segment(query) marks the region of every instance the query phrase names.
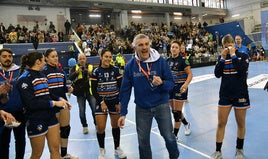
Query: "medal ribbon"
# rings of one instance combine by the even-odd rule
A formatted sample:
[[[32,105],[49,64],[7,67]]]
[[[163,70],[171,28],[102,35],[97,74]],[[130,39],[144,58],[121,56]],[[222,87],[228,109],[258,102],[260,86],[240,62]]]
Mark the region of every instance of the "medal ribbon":
[[[11,82],[13,75],[13,70],[12,72],[11,70],[9,79],[4,76],[6,75],[1,72],[0,71],[0,75],[9,83]]]
[[[149,79],[150,71],[151,73],[152,63],[150,63],[150,67],[148,67],[148,71],[146,72],[141,66],[140,62],[137,60],[136,61],[137,65],[138,63],[139,68],[143,74],[148,78],[146,79]]]

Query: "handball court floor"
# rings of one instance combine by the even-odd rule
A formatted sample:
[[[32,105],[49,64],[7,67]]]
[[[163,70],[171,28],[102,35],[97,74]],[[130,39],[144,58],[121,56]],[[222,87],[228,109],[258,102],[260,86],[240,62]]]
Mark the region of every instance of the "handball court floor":
[[[215,66],[207,66],[209,67],[192,68],[194,78],[189,86],[189,94],[188,96],[189,102],[184,104],[184,110],[187,120],[191,122],[191,128],[192,132],[190,136],[184,136],[184,127],[180,127],[179,138],[183,141],[178,144],[181,159],[207,159],[215,150],[215,136],[217,124],[217,110],[218,94],[220,83],[220,79],[215,78],[213,72]],[[250,62],[248,78],[249,92],[251,103],[251,108],[247,110],[246,125],[246,133],[244,147],[245,159],[268,159],[268,154],[267,150],[268,146],[268,129],[267,125],[268,121],[268,99],[267,101],[268,92],[263,90],[264,85],[268,79],[268,62]],[[87,118],[89,126],[89,134],[83,134],[79,118],[77,102],[75,96],[72,95],[69,100],[72,105],[71,116],[71,131],[69,139],[68,153],[79,157],[79,159],[97,159],[99,150],[96,138],[96,134],[89,106],[87,106]],[[138,159],[138,145],[135,124],[135,110],[134,97],[132,96],[129,105],[127,119],[124,127],[121,131],[121,147],[127,154],[129,159]],[[234,159],[236,140],[236,125],[233,110],[229,117],[222,149],[224,159]],[[153,121],[151,132],[151,146],[153,154],[153,159],[168,159],[168,153],[165,146],[164,141],[160,134],[155,121]],[[111,131],[110,121],[108,117],[106,129],[106,137],[105,141],[106,157],[109,159],[118,159],[114,156],[113,141]],[[26,146],[25,159],[29,159],[31,152],[31,147],[28,137],[26,137]],[[10,159],[14,159],[14,139],[12,138],[10,149]],[[41,159],[49,159],[49,154],[47,145],[46,145]]]

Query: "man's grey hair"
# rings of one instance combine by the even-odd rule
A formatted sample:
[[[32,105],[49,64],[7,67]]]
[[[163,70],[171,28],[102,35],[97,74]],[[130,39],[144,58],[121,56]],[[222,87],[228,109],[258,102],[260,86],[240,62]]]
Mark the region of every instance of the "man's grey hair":
[[[137,45],[137,40],[142,39],[144,39],[145,38],[150,40],[150,45],[151,43],[151,41],[149,37],[150,36],[148,36],[144,34],[139,34],[134,37],[132,45],[135,46]]]

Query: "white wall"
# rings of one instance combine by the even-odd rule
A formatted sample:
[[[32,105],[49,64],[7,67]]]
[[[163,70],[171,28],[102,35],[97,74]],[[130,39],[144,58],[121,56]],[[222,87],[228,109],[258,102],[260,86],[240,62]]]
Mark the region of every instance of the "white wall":
[[[264,2],[265,0],[254,0],[232,1],[229,0],[227,4],[227,7],[229,11],[229,13],[228,17],[224,18],[228,21],[233,21],[239,19],[244,19],[245,23],[245,29],[246,35],[254,30],[254,26],[257,25],[261,24],[261,11],[266,11],[268,10],[267,6],[266,8],[261,8],[261,2]],[[240,16],[238,17],[230,17],[235,14],[240,14]]]
[[[28,6],[2,5],[0,8],[0,20],[7,28],[11,22],[15,26],[18,24],[17,15],[38,15],[47,17],[47,24],[52,20],[55,25],[57,30],[61,29],[65,29],[57,27],[63,25],[57,23],[57,15],[61,15],[70,20],[70,8],[58,8],[46,7],[40,6],[40,11],[32,10],[28,10]],[[246,33],[253,31],[255,25],[261,24],[261,14],[260,16],[261,11],[266,11],[268,8],[261,8],[260,5],[261,0],[243,0],[243,2],[235,0],[229,0],[227,4],[228,12],[229,10],[229,15],[225,18],[225,22],[233,21],[240,19],[244,19],[245,23],[245,29]],[[164,14],[163,15],[157,14],[159,15],[143,15],[142,19],[133,19],[131,16],[133,15],[128,15],[128,23],[132,22],[139,23],[152,23],[152,22],[160,24],[167,21]],[[190,17],[183,17],[182,20],[174,20],[172,14],[170,17],[170,21],[174,22],[178,24],[183,24],[191,21]],[[219,24],[218,18],[213,18],[211,17],[207,19],[204,17],[203,19],[199,19],[201,22],[206,21],[210,25]],[[43,22],[39,22],[40,29],[47,29],[48,25]],[[118,24],[119,17],[115,17],[115,24],[116,28],[120,27],[120,24]],[[240,17],[232,18],[231,15],[240,13]],[[33,26],[30,22],[27,27],[32,30]],[[195,12],[200,12],[200,8],[192,11]],[[198,19],[192,21],[194,22],[198,22]]]
[[[52,21],[56,28],[56,30],[63,29],[64,31],[64,28],[58,28],[57,17],[59,15],[61,15],[70,20],[70,12],[69,8],[58,8],[44,7],[40,6],[40,11],[34,10],[28,10],[28,6],[2,6],[4,5],[0,6],[0,22],[2,22],[6,28],[11,24],[14,26],[16,26],[18,22],[17,15],[33,15],[46,16],[47,21],[47,25],[45,25],[45,22],[38,22],[40,29],[47,29],[50,21]],[[29,22],[27,27],[27,23],[25,26],[31,30],[33,29],[32,23]],[[58,26],[62,26],[62,23],[61,25]]]
[[[132,14],[130,14],[128,15],[128,19],[129,25],[131,22],[138,23],[144,23],[148,24],[153,23],[158,23],[156,24],[161,25],[162,22],[165,23],[167,22],[166,18],[164,14],[162,15],[159,14],[155,15],[147,15],[149,14],[142,15],[142,18],[140,19],[136,19],[132,18]],[[169,16],[170,20],[168,21],[173,22],[177,24],[185,24],[185,22],[189,22],[188,23],[192,20],[188,17],[182,17],[182,19],[178,20],[179,19],[174,19],[174,16]]]
[[[64,31],[64,28],[58,28],[58,26],[62,26],[57,23],[57,15],[62,15],[70,21],[70,9],[68,8],[58,8],[44,7],[40,6],[40,11],[32,10],[28,10],[28,6],[13,6],[7,5],[5,6],[0,6],[0,21],[1,23],[2,21],[6,28],[11,24],[15,27],[18,23],[17,15],[33,15],[46,16],[47,20],[47,24],[46,26],[44,21],[42,21],[38,22],[39,26],[41,30],[46,30],[48,27],[50,21],[51,21],[55,24],[56,30],[63,29]],[[128,18],[128,23],[132,22],[132,21],[136,23],[148,23],[146,24],[152,23],[156,23],[160,25],[162,21],[163,22],[165,23],[167,21],[164,14],[162,15],[159,14],[155,15],[144,15],[143,14],[142,19],[133,19],[131,15],[129,13]],[[175,20],[173,19],[173,15],[170,16],[170,21],[174,22],[178,24],[183,24],[186,22],[190,23],[191,19],[188,17],[184,17],[183,16],[181,20]],[[22,24],[24,25],[31,30],[32,30],[34,26],[33,22],[26,24]],[[120,17],[116,17],[115,21],[116,20],[120,21]],[[120,27],[120,24],[117,22],[116,26]]]

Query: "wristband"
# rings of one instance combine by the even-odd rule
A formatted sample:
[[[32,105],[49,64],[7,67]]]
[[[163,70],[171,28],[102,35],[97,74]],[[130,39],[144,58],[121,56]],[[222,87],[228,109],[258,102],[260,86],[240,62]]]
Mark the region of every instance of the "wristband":
[[[51,103],[51,107],[54,107],[55,105],[55,101],[52,100]]]

